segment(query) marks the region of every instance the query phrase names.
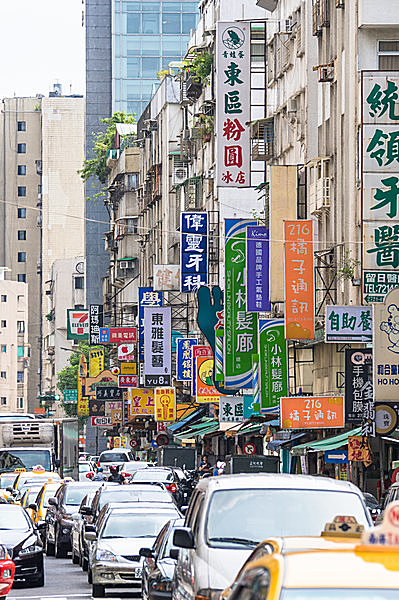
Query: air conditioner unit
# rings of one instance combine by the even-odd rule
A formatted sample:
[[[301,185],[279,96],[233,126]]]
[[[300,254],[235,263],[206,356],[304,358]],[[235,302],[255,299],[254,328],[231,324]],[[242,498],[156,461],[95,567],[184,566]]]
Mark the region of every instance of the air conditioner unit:
[[[188,175],[188,166],[187,162],[175,159],[174,161],[172,177],[172,185],[178,185],[183,183],[187,179]]]
[[[331,66],[322,66],[318,67],[319,75],[319,82],[333,82],[334,80],[334,67],[333,65]]]
[[[135,262],[131,260],[127,260],[125,261],[120,261],[119,264],[120,268],[124,270],[129,269],[133,269],[134,267],[133,262]]]

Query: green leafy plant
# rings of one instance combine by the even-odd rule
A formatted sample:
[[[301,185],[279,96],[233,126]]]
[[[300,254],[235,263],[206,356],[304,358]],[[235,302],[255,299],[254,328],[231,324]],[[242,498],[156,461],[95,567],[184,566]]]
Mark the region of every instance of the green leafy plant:
[[[162,81],[166,76],[170,74],[170,71],[167,69],[163,69],[157,72],[157,79]]]
[[[211,73],[212,69],[213,59],[213,55],[208,52],[198,52],[190,59],[183,61],[185,70],[193,79],[198,81],[198,83],[209,83],[209,77]]]
[[[206,115],[201,113],[196,119],[194,123],[194,127],[198,129],[202,137],[211,135],[214,130],[214,117],[210,115]]]
[[[350,280],[354,279],[356,269],[360,263],[360,261],[353,258],[351,258],[351,250],[345,250],[344,254],[341,261],[341,265],[338,271],[338,275],[341,279]]]

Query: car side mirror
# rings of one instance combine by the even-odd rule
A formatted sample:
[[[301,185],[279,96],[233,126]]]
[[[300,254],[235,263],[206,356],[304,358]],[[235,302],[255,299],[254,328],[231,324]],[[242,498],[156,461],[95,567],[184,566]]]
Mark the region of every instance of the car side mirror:
[[[10,487],[7,487],[6,490],[7,491],[11,493],[14,493],[15,492],[14,488]]]
[[[29,503],[29,509],[30,509],[36,512],[37,510],[37,505],[35,503],[31,503],[30,505]]]
[[[40,530],[42,530],[46,528],[46,522],[44,521],[39,521],[37,524],[37,528]]]
[[[184,505],[186,506],[182,506],[180,509],[180,512],[184,515],[185,515],[188,509],[188,505]]]
[[[173,539],[173,545],[179,548],[184,548],[191,549],[195,548],[193,532],[192,532],[191,528],[187,527],[180,527],[175,529]]]
[[[151,548],[141,548],[139,551],[139,555],[146,558],[153,558],[154,556],[153,552]]]
[[[48,501],[48,504],[55,507],[58,507],[58,502],[56,498],[54,497],[50,497]]]
[[[169,554],[170,558],[177,560],[179,555],[179,550],[176,548],[171,548]]]
[[[80,513],[83,515],[87,516],[91,516],[92,514],[92,510],[90,506],[85,505],[80,508]]]
[[[88,541],[95,541],[96,539],[96,532],[94,531],[85,531],[84,536],[85,540]]]

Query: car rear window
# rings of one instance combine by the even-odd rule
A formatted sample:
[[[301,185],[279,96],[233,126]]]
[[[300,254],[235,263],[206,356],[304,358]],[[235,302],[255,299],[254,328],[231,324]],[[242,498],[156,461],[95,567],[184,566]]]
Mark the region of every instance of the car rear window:
[[[132,478],[133,481],[164,482],[167,482],[173,480],[173,474],[169,471],[165,471],[157,470],[153,468],[140,470],[135,472]]]
[[[101,454],[99,461],[100,462],[106,462],[110,463],[117,462],[126,462],[127,456],[125,453],[108,452],[110,453],[104,452],[106,453]]]

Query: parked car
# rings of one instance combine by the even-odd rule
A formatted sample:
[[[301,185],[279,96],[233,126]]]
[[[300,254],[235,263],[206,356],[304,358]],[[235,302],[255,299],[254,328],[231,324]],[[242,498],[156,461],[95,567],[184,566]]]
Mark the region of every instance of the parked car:
[[[144,557],[142,576],[142,592],[143,600],[171,600],[172,594],[173,575],[175,570],[178,550],[173,547],[173,536],[176,526],[181,526],[185,523],[183,519],[170,520],[164,527],[163,527],[154,543],[153,548],[140,548],[140,555]],[[174,556],[171,556],[171,551],[175,550]]]
[[[72,517],[78,511],[82,500],[89,490],[97,488],[101,485],[101,482],[92,482],[88,480],[87,482],[69,482],[63,483],[57,491],[54,497],[50,497],[48,501],[49,505],[46,515],[45,546],[46,554],[50,556],[54,555],[58,558],[66,557],[71,548],[71,533],[73,521]]]
[[[365,492],[364,491],[363,495],[366,505],[370,512],[372,518],[374,522],[375,522],[381,513],[382,511],[381,507],[377,499],[371,493]]]
[[[10,555],[5,546],[0,544],[0,596],[1,600],[5,600],[12,586],[14,581],[15,571],[15,564],[11,559]]]
[[[79,461],[78,465],[79,475],[79,481],[83,481],[84,482],[88,480],[86,479],[91,479],[95,472],[95,464],[90,461]],[[91,478],[90,476],[91,473]]]
[[[256,475],[244,474],[201,479],[194,491],[186,516],[185,526],[176,528],[174,535],[174,545],[180,548],[175,574],[173,596],[174,600],[185,600],[199,596],[211,599],[231,583],[240,567],[255,546],[264,539],[275,536],[320,536],[327,522],[333,522],[335,515],[353,515],[361,525],[370,526],[372,521],[360,490],[351,483],[332,479],[300,475],[272,474],[257,473]]]
[[[131,505],[125,508],[114,508],[104,509],[103,516],[99,523],[97,531],[85,531],[86,539],[93,542],[90,551],[90,571],[92,583],[92,597],[104,597],[106,587],[121,586],[131,586],[135,592],[141,592],[142,564],[143,560],[139,553],[140,548],[144,545],[151,546],[165,523],[180,516],[176,507],[172,504],[143,503],[135,506]]]
[[[6,548],[15,565],[15,581],[30,585],[34,585],[40,587],[44,586],[43,549],[42,543],[37,528],[32,522],[25,510],[19,505],[5,504],[0,504],[0,526],[2,543]]]
[[[88,559],[87,546],[84,536],[84,529],[88,519],[88,514],[83,510],[90,507],[97,490],[93,489],[88,492],[81,502],[78,512],[73,515],[73,522],[71,534],[72,558],[72,562],[75,564],[80,564],[83,568],[83,570],[87,570]],[[86,561],[86,565],[82,564]]]
[[[131,451],[123,448],[117,448],[119,449],[107,450],[100,454],[98,463],[103,469],[103,473],[109,473],[110,466],[114,465],[120,467],[122,467],[125,462],[129,462],[134,460],[134,458]]]
[[[136,483],[147,482],[159,482],[164,484],[167,490],[171,492],[176,502],[179,507],[183,506],[184,502],[184,495],[182,483],[173,468],[165,467],[152,467],[150,468],[142,469],[134,473],[131,479],[131,482],[134,486]]]

